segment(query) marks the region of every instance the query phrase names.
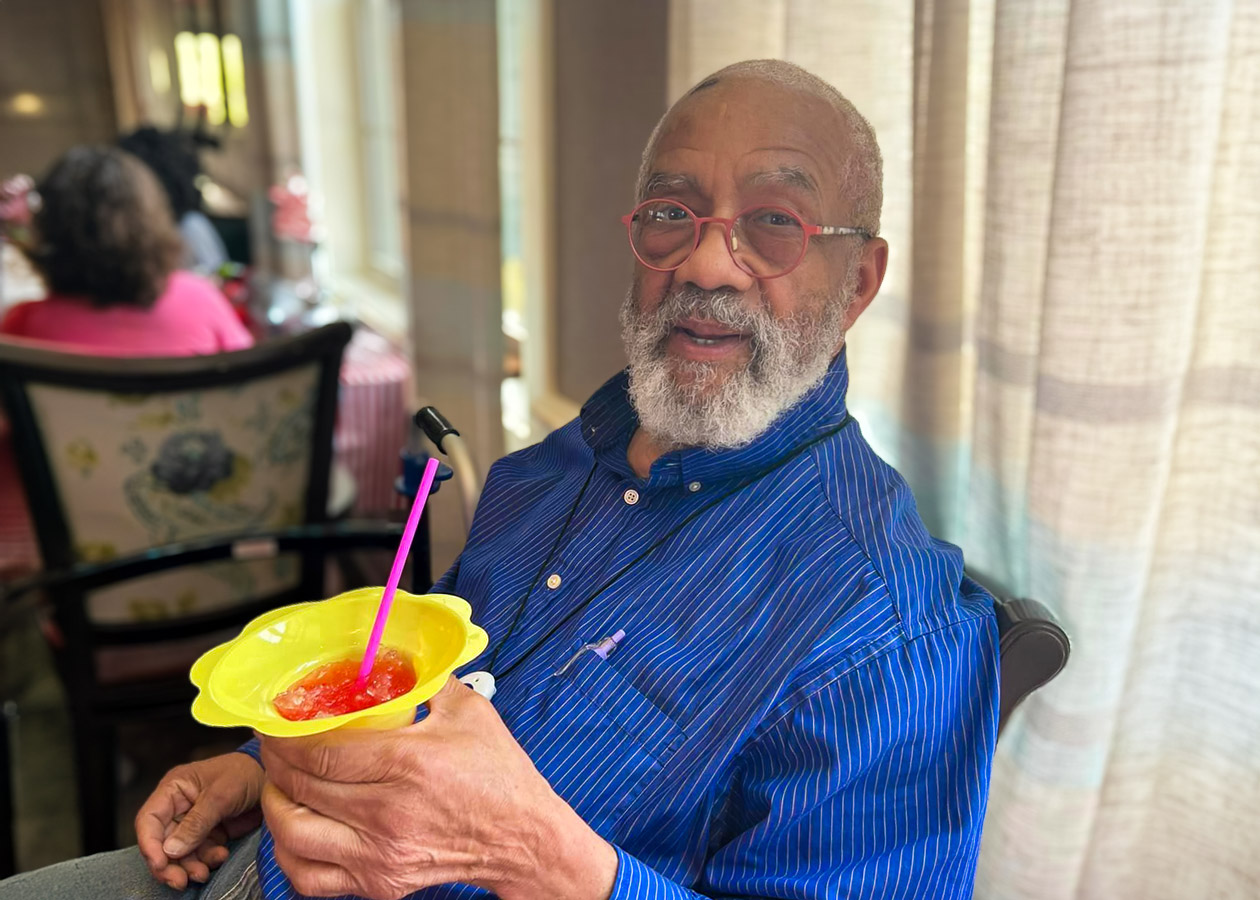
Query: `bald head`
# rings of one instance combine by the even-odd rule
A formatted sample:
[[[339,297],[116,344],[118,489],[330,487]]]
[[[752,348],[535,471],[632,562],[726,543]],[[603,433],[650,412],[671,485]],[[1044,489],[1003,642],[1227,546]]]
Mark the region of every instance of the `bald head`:
[[[861,227],[873,235],[878,234],[882,204],[882,160],[874,132],[869,123],[845,97],[831,85],[799,66],[780,60],[750,60],[729,65],[701,81],[671,107],[657,124],[645,148],[636,187],[637,200],[645,196],[660,140],[678,118],[685,115],[690,107],[706,100],[706,93],[737,89],[741,82],[765,85],[822,104],[830,114],[801,124],[820,131],[819,138],[843,147],[843,163],[835,174],[839,191],[844,195],[851,213],[849,224]]]

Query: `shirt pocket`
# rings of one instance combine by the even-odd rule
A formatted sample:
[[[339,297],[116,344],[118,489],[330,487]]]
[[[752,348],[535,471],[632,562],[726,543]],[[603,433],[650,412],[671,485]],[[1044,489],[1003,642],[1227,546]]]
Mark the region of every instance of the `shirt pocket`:
[[[657,775],[686,739],[683,729],[639,691],[626,676],[607,661],[586,652],[563,676],[556,677],[550,712],[551,725],[541,770],[561,796],[598,832],[603,833],[636,798],[652,776]]]

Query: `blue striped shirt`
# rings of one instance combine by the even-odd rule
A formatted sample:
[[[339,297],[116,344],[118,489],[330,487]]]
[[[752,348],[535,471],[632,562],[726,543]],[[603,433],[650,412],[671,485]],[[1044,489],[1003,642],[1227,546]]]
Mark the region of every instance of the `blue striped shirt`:
[[[573,423],[492,466],[465,551],[435,589],[466,597],[491,638],[490,650],[467,671],[483,667],[525,600],[521,622],[499,652],[495,674],[520,663],[499,682],[494,706],[550,785],[618,852],[614,898],[752,897],[795,898],[970,898],[997,725],[997,642],[990,597],[963,575],[960,551],[927,535],[905,482],[872,452],[855,423],[844,428],[847,373],[843,353],[820,384],[752,444],[732,451],[683,450],[660,457],[645,480],[634,476],[625,453],[636,424],[624,372],[599,389]],[[264,834],[259,868],[267,900],[295,897]],[[417,900],[488,896],[466,885],[447,885],[416,892]],[[578,649],[621,629],[626,635],[608,659]],[[703,507],[778,463],[774,470],[681,524]],[[626,574],[601,593],[596,591],[628,564]],[[562,675],[553,674],[577,652],[576,662]],[[589,605],[555,628],[594,593]]]

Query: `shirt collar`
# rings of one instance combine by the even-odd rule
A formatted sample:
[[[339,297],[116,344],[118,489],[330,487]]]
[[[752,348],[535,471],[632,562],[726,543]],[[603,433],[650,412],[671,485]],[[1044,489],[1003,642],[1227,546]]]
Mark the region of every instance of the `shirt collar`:
[[[821,382],[775,419],[769,428],[746,446],[730,450],[685,449],[664,454],[654,462],[648,478],[642,482],[649,488],[682,484],[703,486],[747,476],[770,465],[808,440],[842,424],[847,416],[845,400],[848,384],[846,350],[842,349],[825,374]],[[580,416],[581,434],[599,462],[625,477],[638,480],[629,466],[627,451],[630,440],[639,423],[628,393],[628,372],[623,370],[598,389],[583,406]]]

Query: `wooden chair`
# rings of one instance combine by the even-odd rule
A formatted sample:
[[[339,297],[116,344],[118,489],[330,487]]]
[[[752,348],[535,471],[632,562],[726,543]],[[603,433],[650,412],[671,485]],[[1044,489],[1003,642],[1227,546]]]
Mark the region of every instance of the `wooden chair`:
[[[0,593],[0,611],[30,604],[38,589],[55,665],[66,690],[71,713],[84,853],[115,847],[116,724],[123,719],[186,709],[193,692],[186,675],[190,661],[266,608],[324,596],[325,555],[335,550],[396,545],[400,531],[387,523],[328,523],[332,443],[341,356],[353,330],[347,323],[335,323],[301,335],[220,356],[159,359],[88,357],[15,342],[0,343],[0,391],[46,571]],[[417,535],[413,569],[417,583],[429,584],[428,531]]]

